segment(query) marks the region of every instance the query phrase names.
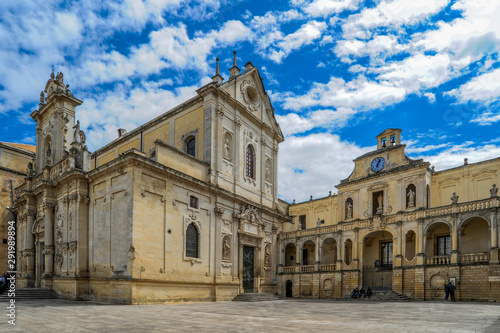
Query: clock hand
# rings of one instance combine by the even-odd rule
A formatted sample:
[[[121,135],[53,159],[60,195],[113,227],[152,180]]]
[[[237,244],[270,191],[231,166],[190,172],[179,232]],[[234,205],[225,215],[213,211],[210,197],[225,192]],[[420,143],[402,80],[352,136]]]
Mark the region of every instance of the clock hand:
[[[381,162],[381,160],[379,160],[376,166],[377,169],[378,167]]]

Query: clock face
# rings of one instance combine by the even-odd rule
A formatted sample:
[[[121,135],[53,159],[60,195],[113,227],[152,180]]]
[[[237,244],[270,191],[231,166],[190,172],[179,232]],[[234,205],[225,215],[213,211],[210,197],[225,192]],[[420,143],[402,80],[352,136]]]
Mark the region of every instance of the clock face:
[[[380,157],[378,157],[374,159],[371,164],[371,169],[375,172],[381,171],[385,166],[385,162],[384,158]]]

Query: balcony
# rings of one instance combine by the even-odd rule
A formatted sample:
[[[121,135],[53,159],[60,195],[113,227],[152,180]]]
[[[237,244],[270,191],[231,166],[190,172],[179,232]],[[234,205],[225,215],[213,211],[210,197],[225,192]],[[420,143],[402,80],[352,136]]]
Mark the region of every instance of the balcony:
[[[430,266],[437,265],[449,265],[450,263],[451,256],[449,255],[444,255],[440,256],[434,256],[426,257],[426,265]]]
[[[460,257],[460,263],[465,265],[472,264],[488,263],[489,261],[489,255],[488,251],[483,253],[477,253],[461,254]]]

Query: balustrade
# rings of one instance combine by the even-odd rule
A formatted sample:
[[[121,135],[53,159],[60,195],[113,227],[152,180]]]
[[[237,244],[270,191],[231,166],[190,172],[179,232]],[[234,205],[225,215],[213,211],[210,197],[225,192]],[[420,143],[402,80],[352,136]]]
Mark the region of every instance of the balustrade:
[[[460,257],[460,263],[463,264],[484,263],[490,262],[489,261],[489,255],[488,251],[483,253],[475,253],[461,254]]]
[[[440,256],[431,256],[426,258],[426,265],[449,265],[450,263],[450,256],[448,255],[444,255]]]

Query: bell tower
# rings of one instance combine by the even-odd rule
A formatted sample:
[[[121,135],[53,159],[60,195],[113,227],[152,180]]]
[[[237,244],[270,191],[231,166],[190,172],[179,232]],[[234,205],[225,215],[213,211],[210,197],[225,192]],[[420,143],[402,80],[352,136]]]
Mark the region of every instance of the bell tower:
[[[386,129],[385,131],[381,133],[376,137],[377,139],[377,149],[383,149],[390,146],[400,145],[401,143],[401,134],[402,130],[400,129]]]
[[[39,109],[32,112],[31,117],[37,122],[36,131],[37,135],[36,142],[35,173],[37,175],[41,173],[45,167],[49,167],[59,162],[68,154],[72,143],[79,133],[73,133],[80,130],[75,125],[75,107],[80,105],[84,102],[75,98],[69,89],[69,84],[64,85],[63,73],[61,72],[56,75],[52,72],[50,78],[47,82],[45,88],[40,94],[40,98]]]

